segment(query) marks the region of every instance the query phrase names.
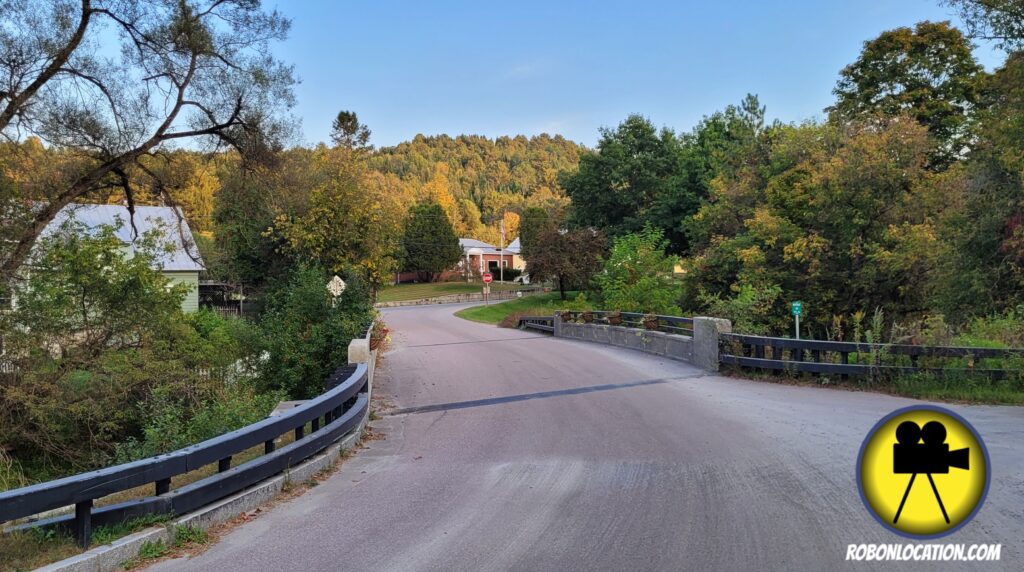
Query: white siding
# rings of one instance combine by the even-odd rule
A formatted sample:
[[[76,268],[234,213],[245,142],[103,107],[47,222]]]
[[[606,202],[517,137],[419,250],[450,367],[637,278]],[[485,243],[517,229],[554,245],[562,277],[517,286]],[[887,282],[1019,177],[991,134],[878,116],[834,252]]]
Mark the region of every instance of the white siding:
[[[198,311],[199,305],[198,289],[199,277],[199,272],[164,272],[164,275],[171,281],[172,285],[183,284],[189,285],[190,289],[182,302],[182,311],[189,313]]]

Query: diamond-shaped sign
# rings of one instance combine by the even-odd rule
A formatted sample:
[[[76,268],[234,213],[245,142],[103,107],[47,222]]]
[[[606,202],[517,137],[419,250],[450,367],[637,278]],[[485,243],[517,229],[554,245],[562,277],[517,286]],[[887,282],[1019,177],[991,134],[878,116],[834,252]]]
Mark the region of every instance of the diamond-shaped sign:
[[[333,297],[337,298],[343,293],[346,287],[345,283],[339,276],[335,275],[329,282],[327,285],[327,289]]]

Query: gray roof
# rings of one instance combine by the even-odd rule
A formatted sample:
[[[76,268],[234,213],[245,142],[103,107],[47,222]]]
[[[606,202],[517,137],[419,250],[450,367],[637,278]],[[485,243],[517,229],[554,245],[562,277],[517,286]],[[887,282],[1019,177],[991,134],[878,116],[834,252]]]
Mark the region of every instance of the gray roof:
[[[503,250],[497,246],[471,238],[460,238],[459,243],[465,255],[467,251],[473,248],[478,248],[483,250],[487,254],[499,254],[508,255],[519,254],[518,245],[518,237],[514,242],[517,246],[517,250],[512,250],[511,244]]]
[[[163,271],[202,271],[204,267],[190,229],[182,216],[171,207],[153,206],[136,206],[133,220],[126,206],[99,204],[72,204],[62,209],[43,231],[42,236],[50,236],[56,233],[66,221],[73,220],[81,224],[89,231],[95,230],[102,226],[114,226],[116,236],[127,245],[131,246],[139,237],[152,230],[159,230],[162,234],[162,240],[169,242],[175,248],[170,252],[159,251],[156,261]],[[138,234],[133,231],[131,221],[132,219]]]
[[[521,248],[520,239],[521,238],[517,237],[506,247],[506,251],[516,254],[521,254]]]

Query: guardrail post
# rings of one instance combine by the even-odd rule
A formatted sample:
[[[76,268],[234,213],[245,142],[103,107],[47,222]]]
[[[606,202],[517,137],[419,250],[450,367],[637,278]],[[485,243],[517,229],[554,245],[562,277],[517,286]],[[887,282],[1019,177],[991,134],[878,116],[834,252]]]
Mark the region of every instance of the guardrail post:
[[[232,456],[228,456],[223,458],[218,461],[218,472],[221,473],[226,471],[230,469],[232,458]]]
[[[719,370],[719,333],[731,333],[731,322],[726,319],[706,317],[693,317],[692,363],[698,367],[714,372]]]
[[[170,477],[165,479],[162,479],[155,482],[155,494],[158,496],[167,493],[170,489],[171,481]]]
[[[553,337],[561,337],[562,333],[562,321],[559,312],[555,312],[553,320]]]
[[[87,500],[75,504],[75,521],[74,528],[75,538],[79,546],[87,549],[91,541],[91,511],[93,504],[93,500]]]

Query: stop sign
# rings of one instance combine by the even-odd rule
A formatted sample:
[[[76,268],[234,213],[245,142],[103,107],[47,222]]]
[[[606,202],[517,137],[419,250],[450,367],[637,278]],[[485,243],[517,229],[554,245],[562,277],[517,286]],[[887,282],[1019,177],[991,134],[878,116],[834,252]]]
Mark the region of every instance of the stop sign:
[[[485,273],[482,275],[483,283],[488,284],[492,282],[493,278],[491,273]]]

